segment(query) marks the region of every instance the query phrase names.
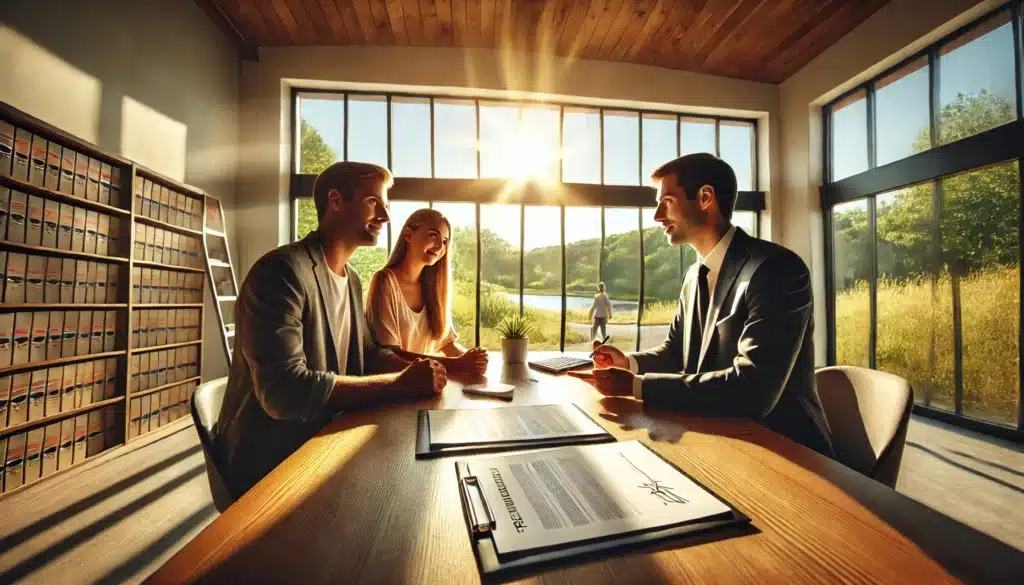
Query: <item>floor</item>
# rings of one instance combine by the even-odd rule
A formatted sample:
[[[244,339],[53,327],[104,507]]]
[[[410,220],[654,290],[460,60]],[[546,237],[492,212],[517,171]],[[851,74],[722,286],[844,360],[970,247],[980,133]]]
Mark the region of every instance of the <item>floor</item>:
[[[98,465],[62,475],[0,501],[0,583],[51,584],[92,584],[139,583],[215,517],[204,472],[204,463],[197,437],[191,426],[185,426],[147,446],[117,455]],[[1024,446],[995,440],[915,416],[911,423],[898,486],[898,490],[956,519],[1024,551]]]

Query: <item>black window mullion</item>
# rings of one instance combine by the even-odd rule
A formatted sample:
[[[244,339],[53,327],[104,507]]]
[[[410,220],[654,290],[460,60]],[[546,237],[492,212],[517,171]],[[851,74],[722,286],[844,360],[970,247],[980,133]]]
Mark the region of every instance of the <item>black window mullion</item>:
[[[389,94],[386,98],[386,157],[388,171],[392,170],[392,113],[391,111],[392,99]],[[394,227],[390,221],[387,224],[387,237],[388,235],[387,247],[389,258],[392,251],[392,247]],[[346,150],[347,148],[347,135],[346,137]]]
[[[559,350],[564,353],[565,347],[565,333],[567,317],[566,315],[567,309],[567,285],[566,287],[567,271],[566,238],[566,206],[560,206],[561,253],[561,273],[562,277],[561,286],[561,320],[560,341]]]
[[[640,351],[641,335],[641,326],[643,319],[643,315],[645,300],[645,259],[642,208],[638,208],[638,223],[639,245],[640,258],[639,261],[640,269],[639,292],[639,296],[637,316],[637,334],[635,346],[635,351]]]
[[[519,264],[519,308],[521,317],[525,313],[524,304],[524,279],[525,233],[525,204],[520,203],[520,245],[519,249],[520,253]]]
[[[1024,431],[1024,360],[1020,359],[1021,352],[1024,347],[1024,314],[1018,302],[1018,370],[1019,397],[1018,404],[1019,408],[1018,419],[1018,431]],[[1019,188],[1020,197],[1024,197],[1024,163],[1019,158],[1017,162],[1018,166]],[[1020,274],[1021,269],[1018,265],[1019,297],[1024,299],[1024,280]],[[1018,234],[1024,234],[1024,213],[1019,218]],[[1019,238],[1019,257],[1024,259],[1024,239]],[[1018,36],[1018,41],[1022,40]]]
[[[435,102],[434,98],[429,98],[429,109],[430,117],[429,121],[430,135],[430,174],[431,178],[436,178],[435,165]]]
[[[715,156],[720,158],[720,120],[715,118]]]
[[[481,260],[482,256],[481,219],[480,203],[475,203],[476,243],[477,250],[476,259],[475,305],[475,338],[477,347],[481,345],[481,339],[480,335],[481,325],[480,321],[481,317],[480,305],[481,295],[482,268]],[[476,115],[475,116],[476,176],[478,179],[480,175],[480,113],[479,100],[474,101]]]
[[[868,151],[867,155],[868,165],[868,169],[875,169],[877,165],[876,124],[875,107],[875,84],[872,82],[867,85],[866,92],[866,105],[867,143]]]
[[[348,141],[349,119],[349,95],[346,93],[343,100],[343,160],[348,161]]]
[[[872,196],[868,201],[868,226],[870,237],[870,254],[869,313],[870,328],[869,339],[869,368],[876,369],[877,330],[877,290],[878,274],[876,199]]]
[[[934,48],[928,51],[929,73],[929,123],[930,145],[933,149],[939,142],[939,133],[938,120],[940,108],[939,103],[939,84],[940,82],[938,64],[938,50]]]

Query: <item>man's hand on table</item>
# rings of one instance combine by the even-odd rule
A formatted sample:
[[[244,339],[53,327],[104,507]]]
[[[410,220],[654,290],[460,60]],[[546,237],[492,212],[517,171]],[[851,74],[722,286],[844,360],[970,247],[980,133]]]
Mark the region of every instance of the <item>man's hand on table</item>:
[[[602,394],[606,396],[612,396],[633,397],[633,387],[635,376],[631,371],[618,367],[598,368],[588,371],[570,371],[568,375],[585,381],[591,384]]]

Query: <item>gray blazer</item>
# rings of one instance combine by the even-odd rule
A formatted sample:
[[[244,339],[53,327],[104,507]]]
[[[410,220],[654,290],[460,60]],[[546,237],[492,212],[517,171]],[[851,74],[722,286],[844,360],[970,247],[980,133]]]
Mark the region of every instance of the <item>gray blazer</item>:
[[[378,360],[392,352],[376,345],[366,322],[360,280],[350,264],[348,281],[352,331],[349,351],[339,356],[334,339],[338,332],[334,312],[325,305],[324,287],[330,286],[330,276],[316,231],[301,241],[281,247],[266,254],[251,268],[239,292],[235,310],[235,342],[224,400],[214,432],[215,455],[229,490],[237,498],[323,427],[333,414],[327,403],[334,384],[334,374],[363,375],[374,371]]]
[[[753,238],[737,228],[720,270],[697,363],[688,363],[690,345],[697,342],[695,305],[698,265],[694,264],[684,277],[679,310],[671,325],[667,339],[657,348],[633,355],[643,376],[642,398],[647,405],[701,413],[751,418],[827,456],[833,456],[829,430],[814,384],[813,309],[811,282],[806,266],[796,254],[780,245]]]

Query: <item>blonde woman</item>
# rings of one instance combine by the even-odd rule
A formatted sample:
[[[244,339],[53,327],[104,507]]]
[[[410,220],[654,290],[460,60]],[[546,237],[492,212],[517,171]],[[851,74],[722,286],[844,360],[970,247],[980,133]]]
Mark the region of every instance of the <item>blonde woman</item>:
[[[482,374],[487,368],[487,353],[479,348],[464,349],[457,342],[457,336],[451,324],[450,295],[451,270],[449,253],[451,232],[450,222],[440,212],[430,209],[421,209],[414,212],[404,224],[387,264],[373,276],[369,288],[367,317],[378,344],[389,347],[405,359],[430,357],[439,361],[451,372]]]

